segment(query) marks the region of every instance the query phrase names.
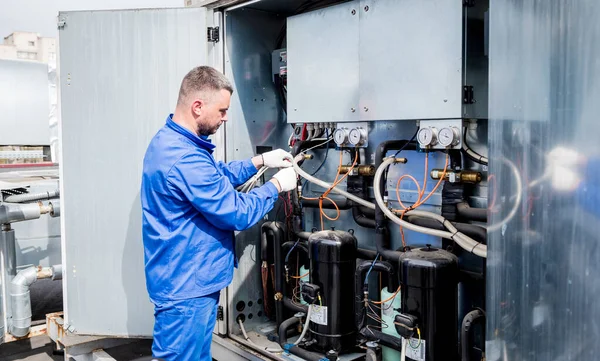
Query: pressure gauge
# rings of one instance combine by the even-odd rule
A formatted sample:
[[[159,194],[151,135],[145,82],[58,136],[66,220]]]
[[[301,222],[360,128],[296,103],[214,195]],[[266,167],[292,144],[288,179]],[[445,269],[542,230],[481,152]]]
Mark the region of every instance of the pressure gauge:
[[[438,136],[439,144],[445,147],[453,146],[458,144],[459,140],[459,136],[458,132],[455,127],[444,127],[439,131]]]
[[[432,146],[436,144],[436,136],[434,130],[434,128],[424,127],[426,128],[421,128],[418,133],[417,138],[420,145],[424,147]]]
[[[333,135],[334,135],[334,140],[337,145],[340,146],[344,145],[348,140],[348,133],[346,129],[344,128],[340,128],[336,129]]]
[[[349,134],[348,139],[349,137],[349,143],[355,146],[357,146],[361,145],[366,141],[367,137],[367,133],[365,129],[358,127],[360,128],[355,128],[350,131]]]

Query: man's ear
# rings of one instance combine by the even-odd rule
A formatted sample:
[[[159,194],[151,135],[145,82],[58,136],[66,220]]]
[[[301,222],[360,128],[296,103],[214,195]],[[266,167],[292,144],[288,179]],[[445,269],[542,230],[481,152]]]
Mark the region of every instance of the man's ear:
[[[203,101],[198,99],[199,100],[195,100],[192,104],[192,111],[196,116],[200,116],[202,112],[202,108],[203,108],[205,104],[204,105]]]

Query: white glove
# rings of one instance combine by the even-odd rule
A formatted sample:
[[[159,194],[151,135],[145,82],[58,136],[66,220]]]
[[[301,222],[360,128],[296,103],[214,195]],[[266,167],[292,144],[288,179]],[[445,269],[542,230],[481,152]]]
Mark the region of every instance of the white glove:
[[[292,190],[296,188],[297,184],[297,176],[295,170],[292,168],[288,168],[281,170],[273,176],[273,179],[276,180],[280,187],[280,192],[287,192]]]
[[[277,150],[270,151],[262,154],[263,165],[270,168],[286,168],[292,166],[292,161],[293,157],[290,153],[285,151],[282,149],[275,149]]]

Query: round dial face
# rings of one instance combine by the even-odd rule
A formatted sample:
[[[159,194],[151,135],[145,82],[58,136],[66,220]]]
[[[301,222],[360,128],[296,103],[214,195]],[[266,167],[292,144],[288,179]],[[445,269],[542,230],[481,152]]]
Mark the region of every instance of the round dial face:
[[[345,129],[339,128],[335,130],[334,135],[334,140],[337,145],[341,145],[347,142],[347,132]]]
[[[418,133],[418,142],[423,146],[428,146],[433,144],[434,142],[434,134],[431,128],[421,128]]]
[[[440,130],[438,134],[438,138],[440,145],[444,146],[445,147],[453,145],[455,141],[456,136],[454,131],[449,127],[445,127]]]
[[[363,141],[363,137],[362,132],[358,129],[354,128],[356,129],[352,129],[349,134],[349,142],[353,145],[360,145]]]

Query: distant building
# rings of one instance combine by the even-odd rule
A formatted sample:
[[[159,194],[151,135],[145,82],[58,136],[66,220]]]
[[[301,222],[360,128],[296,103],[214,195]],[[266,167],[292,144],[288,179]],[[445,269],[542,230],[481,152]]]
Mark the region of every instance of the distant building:
[[[0,59],[8,59],[12,60],[16,59],[21,60],[35,61],[45,63],[56,64],[56,40],[53,38],[49,38],[41,37],[39,34],[30,32],[15,32],[4,38],[3,44],[0,45]]]

